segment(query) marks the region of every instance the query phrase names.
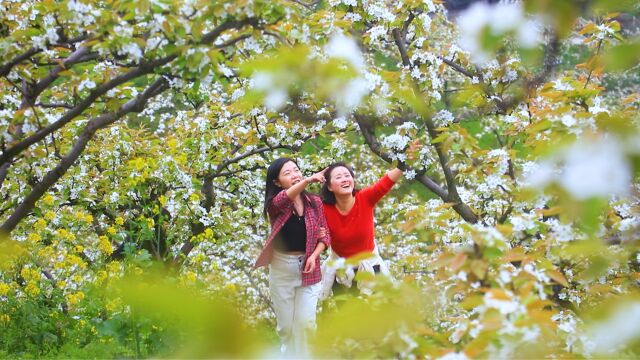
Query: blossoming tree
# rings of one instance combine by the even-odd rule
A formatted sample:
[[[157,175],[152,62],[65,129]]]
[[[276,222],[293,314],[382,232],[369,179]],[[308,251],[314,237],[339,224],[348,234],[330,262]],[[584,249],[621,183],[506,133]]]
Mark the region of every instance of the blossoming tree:
[[[268,229],[262,214],[264,168],[272,158],[294,155],[309,174],[343,158],[354,165],[359,184],[370,184],[392,164],[405,169],[405,179],[378,211],[377,241],[400,283],[382,285],[363,310],[357,301],[336,317],[329,300],[319,331],[330,331],[319,345],[327,356],[448,357],[578,356],[636,354],[637,329],[623,325],[639,316],[636,292],[638,277],[638,55],[637,29],[620,23],[640,11],[634,2],[531,2],[490,5],[481,2],[454,14],[438,1],[331,1],[323,2],[284,1],[222,2],[187,1],[7,2],[2,4],[0,139],[0,228],[6,234],[0,259],[0,344],[7,355],[22,353],[89,356],[213,355],[254,356],[252,347],[235,347],[229,337],[209,347],[194,339],[224,323],[231,335],[252,342],[233,318],[201,309],[224,309],[177,293],[194,287],[236,305],[245,320],[258,325],[272,322],[264,274],[250,269]],[[127,280],[154,272],[155,265],[161,265],[168,288],[141,287]],[[207,312],[205,324],[195,310]],[[191,340],[172,344],[172,337]]]

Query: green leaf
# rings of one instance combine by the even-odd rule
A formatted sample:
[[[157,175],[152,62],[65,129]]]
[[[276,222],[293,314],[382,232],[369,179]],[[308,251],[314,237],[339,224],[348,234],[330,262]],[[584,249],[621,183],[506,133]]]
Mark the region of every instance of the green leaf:
[[[605,51],[604,60],[605,68],[610,71],[623,71],[632,68],[640,63],[640,40],[636,40],[636,42],[618,45]]]

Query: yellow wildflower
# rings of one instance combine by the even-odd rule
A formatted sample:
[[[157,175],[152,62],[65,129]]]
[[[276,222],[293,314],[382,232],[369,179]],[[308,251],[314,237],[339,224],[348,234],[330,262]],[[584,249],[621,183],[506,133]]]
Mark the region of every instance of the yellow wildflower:
[[[56,233],[61,239],[71,241],[75,240],[76,238],[74,234],[66,230],[61,228],[56,231]]]
[[[103,235],[99,237],[98,249],[106,255],[111,255],[113,252],[113,247],[107,236]]]
[[[41,219],[38,219],[33,225],[35,230],[40,231],[44,230],[45,229],[47,224],[45,220]]]
[[[59,281],[56,283],[56,287],[62,289],[64,289],[67,285],[68,284],[64,281]]]
[[[124,224],[124,219],[121,217],[116,217],[115,222],[116,224],[121,226],[122,225]]]
[[[155,224],[154,220],[151,218],[145,218],[147,227],[152,228]]]
[[[86,264],[81,258],[75,255],[70,255],[67,257],[67,261],[71,266],[75,265],[82,269],[85,269],[87,265]]]
[[[39,287],[32,282],[29,282],[25,288],[24,290],[28,295],[33,296],[37,296],[40,292],[40,291]]]
[[[84,251],[84,247],[81,245],[76,245],[74,248],[74,252],[80,253]]]
[[[158,198],[158,200],[163,207],[166,205],[167,201],[167,200],[166,196],[162,195]]]
[[[168,139],[166,143],[168,148],[172,150],[176,150],[175,149],[177,145],[177,140],[174,138]]]
[[[0,283],[0,296],[5,296],[9,293],[10,289],[9,285],[5,283]]]
[[[41,241],[41,237],[39,234],[35,233],[30,233],[28,236],[28,241],[32,242],[33,243],[37,243]]]
[[[55,212],[51,211],[47,211],[44,215],[44,217],[47,221],[51,221],[55,219],[56,217],[56,216]]]
[[[23,279],[27,281],[35,280],[39,280],[40,278],[40,274],[38,270],[33,269],[25,267],[22,269],[20,273]]]
[[[9,323],[11,319],[11,317],[7,314],[1,314],[0,317],[0,322],[5,323]]]
[[[93,222],[93,216],[90,214],[86,214],[84,218],[84,221],[90,224],[91,223]]]
[[[114,275],[120,272],[121,270],[121,264],[118,262],[111,262],[106,266],[107,268],[107,272],[113,275]]]
[[[120,299],[118,298],[115,299],[106,301],[105,308],[108,312],[112,312],[117,309],[120,305]]]
[[[56,229],[56,234],[61,237],[64,238],[67,236],[68,232],[64,229],[58,229],[57,231]]]
[[[175,162],[181,165],[186,163],[187,162],[187,158],[186,154],[182,153],[178,154],[179,155],[174,156]]]
[[[190,282],[192,283],[196,281],[197,279],[197,277],[195,273],[191,271],[188,271],[185,275],[186,279]]]
[[[50,246],[46,246],[38,251],[38,257],[41,258],[53,258],[54,256],[54,249]]]
[[[96,274],[96,283],[98,284],[102,284],[108,277],[108,275],[106,271],[102,270]]]
[[[200,253],[199,253],[193,257],[191,261],[195,264],[200,264],[204,261],[206,260],[206,256],[204,254]]]
[[[42,202],[46,205],[50,206],[53,205],[54,199],[52,195],[48,194],[49,195],[45,195],[42,199]]]
[[[111,235],[115,235],[116,233],[116,229],[113,227],[111,226],[106,229],[106,232]]]
[[[71,304],[72,306],[77,304],[82,300],[83,300],[85,296],[83,292],[81,291],[78,292],[74,294],[68,294],[67,296],[67,300],[70,306]]]

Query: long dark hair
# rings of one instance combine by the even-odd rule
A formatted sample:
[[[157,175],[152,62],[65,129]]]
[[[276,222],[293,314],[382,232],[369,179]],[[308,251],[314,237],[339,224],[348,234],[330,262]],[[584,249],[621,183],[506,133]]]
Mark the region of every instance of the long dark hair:
[[[283,188],[275,184],[275,181],[278,179],[280,171],[285,164],[291,161],[297,166],[299,167],[298,163],[294,160],[290,158],[285,157],[274,160],[267,169],[265,188],[265,194],[264,207],[263,211],[265,216],[268,216],[268,209],[270,204],[272,200]],[[303,197],[309,194],[305,189],[302,193]],[[313,202],[310,202],[311,206],[314,207]]]
[[[352,194],[354,195],[360,190],[355,188],[355,176],[353,171],[350,166],[349,166],[343,162],[336,162],[328,166],[324,174],[325,181],[321,189],[321,196],[324,203],[331,204],[336,204],[336,199],[335,194],[328,188],[330,183],[333,170],[339,167],[344,167],[348,170],[352,177],[354,182],[354,189]]]

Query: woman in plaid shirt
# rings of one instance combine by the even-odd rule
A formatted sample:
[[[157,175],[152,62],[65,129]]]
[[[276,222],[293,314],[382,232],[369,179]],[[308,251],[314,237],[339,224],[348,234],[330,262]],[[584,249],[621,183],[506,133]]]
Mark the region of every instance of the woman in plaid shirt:
[[[314,182],[324,182],[323,172],[304,178],[296,162],[288,158],[279,158],[270,165],[267,172],[264,210],[270,221],[271,231],[256,262],[255,267],[270,265],[269,272],[270,291],[277,322],[277,330],[282,342],[281,350],[285,356],[308,357],[307,332],[315,328],[316,308],[321,286],[320,253],[330,246],[330,239],[320,197],[305,191],[307,185]]]

